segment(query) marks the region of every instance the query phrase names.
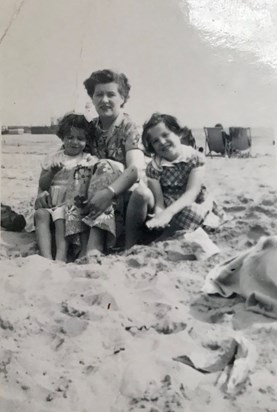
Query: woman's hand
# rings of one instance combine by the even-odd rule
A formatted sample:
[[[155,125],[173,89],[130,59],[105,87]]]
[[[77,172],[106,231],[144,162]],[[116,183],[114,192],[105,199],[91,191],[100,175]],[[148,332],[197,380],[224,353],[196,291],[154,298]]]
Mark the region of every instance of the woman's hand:
[[[156,214],[152,219],[147,222],[146,221],[146,226],[150,229],[159,229],[164,228],[167,226],[168,226],[174,215],[170,210],[166,209],[164,209]]]
[[[89,199],[86,205],[83,210],[83,213],[86,214],[91,213],[91,212],[97,216],[104,212],[112,203],[112,202],[114,195],[109,189],[106,188],[96,192],[91,199]]]

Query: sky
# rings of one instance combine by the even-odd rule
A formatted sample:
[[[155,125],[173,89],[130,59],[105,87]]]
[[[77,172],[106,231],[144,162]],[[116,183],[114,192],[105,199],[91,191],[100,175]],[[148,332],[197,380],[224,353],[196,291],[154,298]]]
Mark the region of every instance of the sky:
[[[83,87],[83,81],[95,70],[109,68],[124,72],[131,82],[131,95],[124,109],[139,123],[143,123],[155,110],[177,116],[183,124],[193,127],[211,126],[219,122],[227,126],[268,126],[277,128],[276,110],[277,86],[277,2],[273,0],[144,0],[1,0],[0,32],[2,36],[10,22],[10,26],[1,43],[1,124],[19,124],[23,125],[50,124],[51,118],[57,118],[70,111],[84,112],[86,103],[90,101]]]

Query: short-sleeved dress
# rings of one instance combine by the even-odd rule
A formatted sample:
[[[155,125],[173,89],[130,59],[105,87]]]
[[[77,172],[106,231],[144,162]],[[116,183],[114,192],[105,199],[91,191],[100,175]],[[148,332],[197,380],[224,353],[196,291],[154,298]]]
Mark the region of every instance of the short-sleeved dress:
[[[191,147],[182,145],[182,152],[178,158],[172,162],[167,161],[158,157],[154,157],[147,167],[146,172],[147,177],[158,180],[161,186],[163,194],[165,206],[167,207],[177,200],[185,193],[190,173],[195,168],[203,166],[205,162],[205,159],[203,155]],[[196,229],[203,224],[205,218],[210,211],[212,211],[217,214],[219,210],[218,206],[213,202],[208,201],[208,193],[205,185],[202,185],[198,195],[195,201],[192,205],[186,207],[173,217],[171,224],[176,230],[186,230],[191,231]]]
[[[95,157],[88,153],[83,152],[76,156],[69,156],[64,153],[64,149],[62,146],[57,152],[51,153],[45,157],[41,164],[42,170],[49,171],[53,163],[61,163],[64,165],[62,169],[55,174],[51,183],[49,190],[50,195],[52,204],[54,209],[65,205],[66,194],[68,182],[73,169],[77,166],[86,166],[95,164],[99,160]]]

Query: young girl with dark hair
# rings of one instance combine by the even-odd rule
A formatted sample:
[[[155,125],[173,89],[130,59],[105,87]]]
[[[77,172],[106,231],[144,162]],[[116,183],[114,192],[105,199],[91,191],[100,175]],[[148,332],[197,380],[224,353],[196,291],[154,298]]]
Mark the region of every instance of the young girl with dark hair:
[[[57,151],[46,156],[42,163],[42,169],[39,180],[39,191],[44,192],[48,194],[48,208],[38,208],[35,212],[35,221],[37,240],[40,253],[43,257],[53,259],[52,252],[52,238],[50,224],[53,223],[55,228],[56,260],[66,261],[67,255],[68,243],[65,236],[66,206],[66,199],[68,183],[72,170],[79,166],[92,166],[98,162],[97,157],[85,152],[88,138],[89,124],[83,115],[69,114],[62,118],[59,124],[57,135],[63,142],[62,147]]]
[[[204,181],[204,156],[192,147],[182,144],[181,142],[184,131],[175,117],[165,114],[154,113],[149,121],[144,124],[142,138],[144,145],[148,151],[154,154],[146,169],[146,175],[148,179],[148,188],[138,189],[134,194],[133,205],[139,212],[136,219],[128,223],[132,226],[127,241],[127,248],[138,242],[143,236],[143,229],[145,222],[148,229],[155,229],[162,230],[170,226],[173,231],[178,230],[193,231],[203,224],[205,218],[210,211],[218,213],[218,209],[212,200],[208,197]],[[149,220],[149,212],[152,216]]]

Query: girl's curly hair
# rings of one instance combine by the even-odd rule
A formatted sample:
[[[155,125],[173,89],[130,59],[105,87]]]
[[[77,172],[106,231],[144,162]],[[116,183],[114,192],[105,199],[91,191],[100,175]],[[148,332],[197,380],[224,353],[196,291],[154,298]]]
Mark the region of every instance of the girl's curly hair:
[[[59,120],[57,132],[56,133],[58,137],[62,140],[63,140],[66,134],[70,132],[70,128],[73,127],[81,129],[85,132],[87,138],[89,136],[91,127],[89,122],[86,119],[84,115],[80,115],[72,113],[69,113]]]

